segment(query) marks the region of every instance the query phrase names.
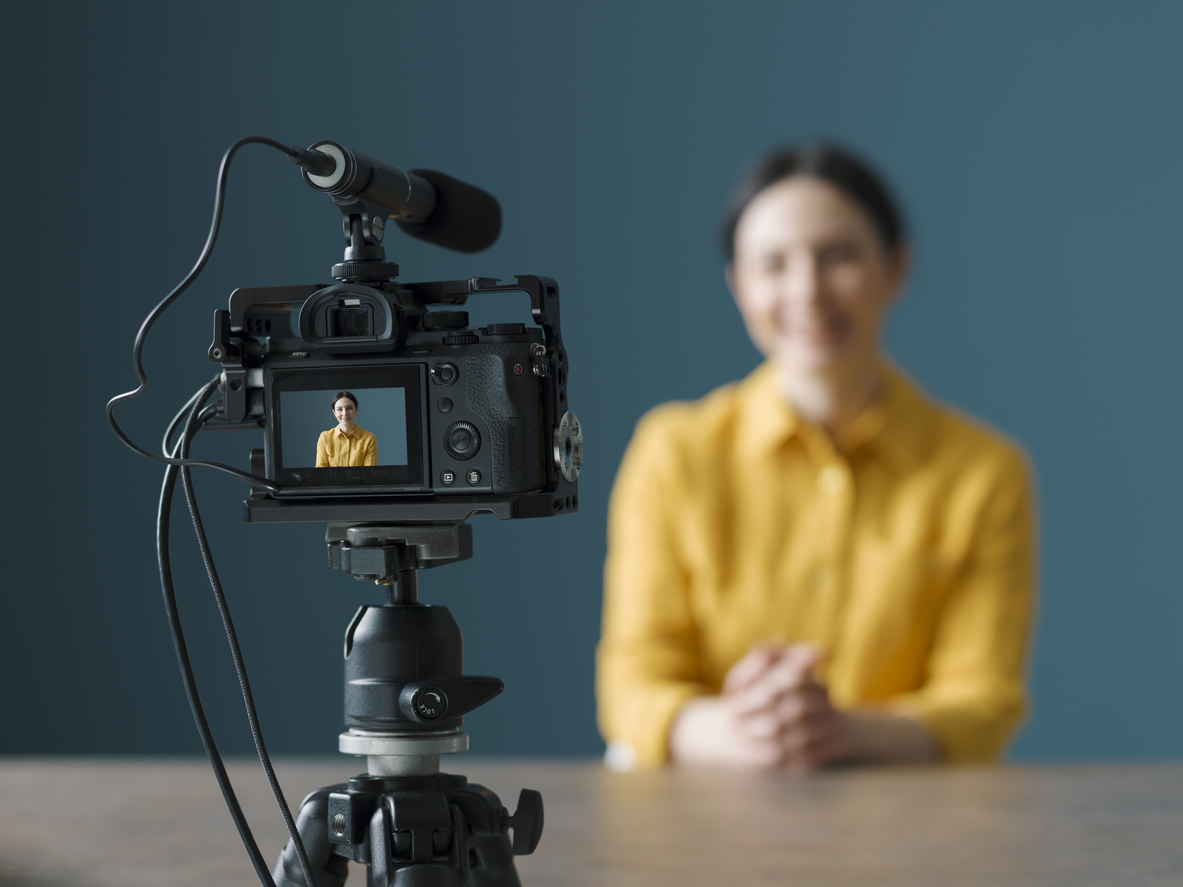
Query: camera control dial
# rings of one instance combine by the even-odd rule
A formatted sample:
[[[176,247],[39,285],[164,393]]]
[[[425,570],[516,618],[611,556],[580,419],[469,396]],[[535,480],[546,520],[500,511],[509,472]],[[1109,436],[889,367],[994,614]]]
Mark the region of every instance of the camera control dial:
[[[583,457],[583,439],[580,424],[574,413],[568,411],[563,414],[554,433],[554,459],[556,467],[567,481],[573,483],[577,480],[581,469]]]
[[[469,321],[468,311],[449,311],[442,310],[426,312],[422,318],[423,328],[430,331],[439,330],[462,329],[467,328]]]
[[[332,266],[331,274],[337,280],[350,282],[373,281],[384,281],[397,278],[399,274],[399,267],[396,263],[383,261],[349,261],[336,264]]]
[[[481,443],[481,437],[476,427],[472,423],[465,421],[461,421],[451,424],[444,432],[444,445],[449,455],[458,460],[466,460],[472,458],[479,451]]]

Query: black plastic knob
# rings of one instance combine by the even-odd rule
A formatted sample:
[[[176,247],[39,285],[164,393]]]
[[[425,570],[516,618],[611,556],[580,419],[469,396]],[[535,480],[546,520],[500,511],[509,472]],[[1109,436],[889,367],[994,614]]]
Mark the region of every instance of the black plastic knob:
[[[446,695],[439,687],[426,687],[416,693],[412,702],[416,715],[426,720],[435,720],[441,718],[448,711],[448,700]]]
[[[428,723],[457,718],[478,707],[501,693],[504,689],[504,682],[496,677],[473,675],[445,676],[405,684],[399,695],[399,708],[408,719],[420,723]]]
[[[544,815],[542,796],[538,791],[523,788],[520,793],[517,808],[511,819],[510,825],[513,830],[512,849],[514,855],[529,855],[536,849],[543,831]]]

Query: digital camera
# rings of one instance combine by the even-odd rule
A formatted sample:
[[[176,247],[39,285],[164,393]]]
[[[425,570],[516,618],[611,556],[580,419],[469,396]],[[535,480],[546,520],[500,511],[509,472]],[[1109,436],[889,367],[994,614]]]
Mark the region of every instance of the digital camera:
[[[567,404],[567,361],[560,334],[558,283],[546,277],[520,276],[508,286],[488,278],[424,283],[397,283],[383,279],[388,263],[348,261],[333,268],[337,284],[236,289],[227,310],[217,310],[210,358],[222,365],[222,410],[206,428],[264,428],[264,449],[252,452],[251,473],[273,482],[274,489],[257,489],[246,502],[247,521],[455,521],[485,510],[504,518],[549,516],[578,510],[578,476],[582,461],[582,433]],[[474,294],[520,290],[530,298],[534,325],[510,322],[470,328],[467,311],[455,310]],[[373,453],[334,464],[326,456],[322,435],[334,436],[336,398],[345,393],[357,409],[354,427],[364,430]]]

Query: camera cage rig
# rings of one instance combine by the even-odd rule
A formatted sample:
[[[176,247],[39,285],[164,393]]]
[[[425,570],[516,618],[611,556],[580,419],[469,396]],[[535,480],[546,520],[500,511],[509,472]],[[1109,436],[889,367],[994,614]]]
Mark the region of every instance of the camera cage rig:
[[[530,298],[531,316],[543,333],[544,343],[533,356],[529,370],[542,382],[542,428],[551,430],[551,439],[543,443],[545,483],[540,490],[504,495],[362,495],[307,499],[285,499],[257,486],[243,506],[247,522],[408,522],[464,520],[478,512],[489,512],[502,519],[545,517],[578,511],[578,475],[582,462],[582,429],[567,407],[568,358],[561,338],[558,283],[548,276],[516,275],[516,284],[503,284],[492,278],[393,284],[356,273],[374,274],[374,262],[363,268],[349,262],[333,267],[344,284],[363,284],[380,291],[394,291],[411,316],[425,316],[429,305],[463,306],[471,295],[522,291]],[[216,309],[209,357],[221,365],[222,414],[205,426],[211,431],[262,427],[261,397],[262,386],[261,347],[253,331],[290,334],[273,338],[294,351],[304,346],[298,330],[291,329],[293,312],[278,310],[290,305],[295,290],[309,298],[333,286],[318,284],[297,287],[266,287],[236,290],[231,296],[229,309]],[[264,452],[256,449],[251,456],[251,474],[261,477],[267,474]],[[442,341],[455,337],[457,330],[440,329]]]

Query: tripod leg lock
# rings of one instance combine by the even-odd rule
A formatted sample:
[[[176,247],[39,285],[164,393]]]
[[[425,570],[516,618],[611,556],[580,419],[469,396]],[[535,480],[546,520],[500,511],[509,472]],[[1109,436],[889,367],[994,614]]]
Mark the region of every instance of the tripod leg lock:
[[[538,791],[523,788],[520,793],[517,808],[510,820],[509,824],[513,831],[512,847],[514,855],[528,855],[533,853],[539,842],[543,830],[544,814],[542,796]]]
[[[374,887],[460,887],[469,881],[468,826],[460,810],[442,794],[426,792],[399,792],[386,795],[369,822],[370,866],[370,884]]]

